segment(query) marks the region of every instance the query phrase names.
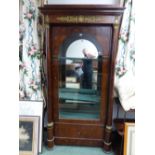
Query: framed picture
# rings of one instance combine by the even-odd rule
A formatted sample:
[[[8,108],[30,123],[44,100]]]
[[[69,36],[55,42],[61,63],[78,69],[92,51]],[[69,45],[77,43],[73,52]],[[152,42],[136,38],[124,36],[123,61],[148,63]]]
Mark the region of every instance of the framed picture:
[[[43,152],[42,151],[42,141],[43,125],[43,102],[39,101],[19,101],[19,115],[30,116],[39,116],[40,119],[38,120],[40,121],[39,124],[40,124],[39,131],[39,153]]]
[[[124,155],[135,155],[135,123],[125,123],[125,127],[124,138]]]
[[[38,151],[39,137],[39,117],[31,116],[20,116],[19,119],[19,155],[38,155]]]

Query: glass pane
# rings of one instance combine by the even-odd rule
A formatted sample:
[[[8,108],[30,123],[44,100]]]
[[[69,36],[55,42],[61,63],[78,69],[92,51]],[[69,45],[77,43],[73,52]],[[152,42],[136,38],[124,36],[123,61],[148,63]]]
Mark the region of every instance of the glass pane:
[[[74,56],[60,57],[59,58],[59,65],[60,63],[59,70],[59,102],[59,117],[65,119],[99,119],[100,114],[101,86],[101,69],[100,64],[102,60],[102,59],[99,58],[101,57],[96,55],[95,57],[90,56],[85,47],[82,51],[83,55],[84,56],[79,58]]]

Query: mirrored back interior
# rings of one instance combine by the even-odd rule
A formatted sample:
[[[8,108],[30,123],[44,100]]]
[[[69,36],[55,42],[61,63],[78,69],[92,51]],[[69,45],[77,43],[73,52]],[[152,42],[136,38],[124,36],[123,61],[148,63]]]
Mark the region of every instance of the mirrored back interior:
[[[101,47],[98,43],[94,36],[90,36],[89,34],[75,33],[67,38],[64,42],[60,49],[59,62],[59,118],[68,119],[99,119],[100,115],[100,109],[101,91],[102,61],[101,51],[102,51]]]

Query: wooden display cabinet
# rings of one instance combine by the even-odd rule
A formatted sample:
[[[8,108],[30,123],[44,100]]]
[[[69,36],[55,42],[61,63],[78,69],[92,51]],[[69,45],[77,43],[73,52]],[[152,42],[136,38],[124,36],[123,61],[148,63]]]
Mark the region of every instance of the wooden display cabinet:
[[[105,151],[110,151],[111,149],[112,118],[113,104],[113,94],[114,76],[115,60],[117,51],[119,28],[124,8],[119,6],[101,5],[46,5],[39,8],[44,17],[45,31],[44,49],[42,61],[42,85],[45,102],[47,102],[48,118],[48,147],[50,148],[54,146],[54,144],[63,145],[75,145],[98,146],[103,147]]]

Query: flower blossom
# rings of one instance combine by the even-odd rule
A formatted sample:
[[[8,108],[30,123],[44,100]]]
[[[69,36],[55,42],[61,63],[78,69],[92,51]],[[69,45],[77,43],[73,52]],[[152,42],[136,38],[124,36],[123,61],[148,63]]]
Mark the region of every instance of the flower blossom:
[[[37,51],[36,47],[34,46],[32,46],[28,52],[28,55],[33,56]]]
[[[33,15],[31,14],[33,13],[27,13],[26,16],[28,19],[31,19]]]

